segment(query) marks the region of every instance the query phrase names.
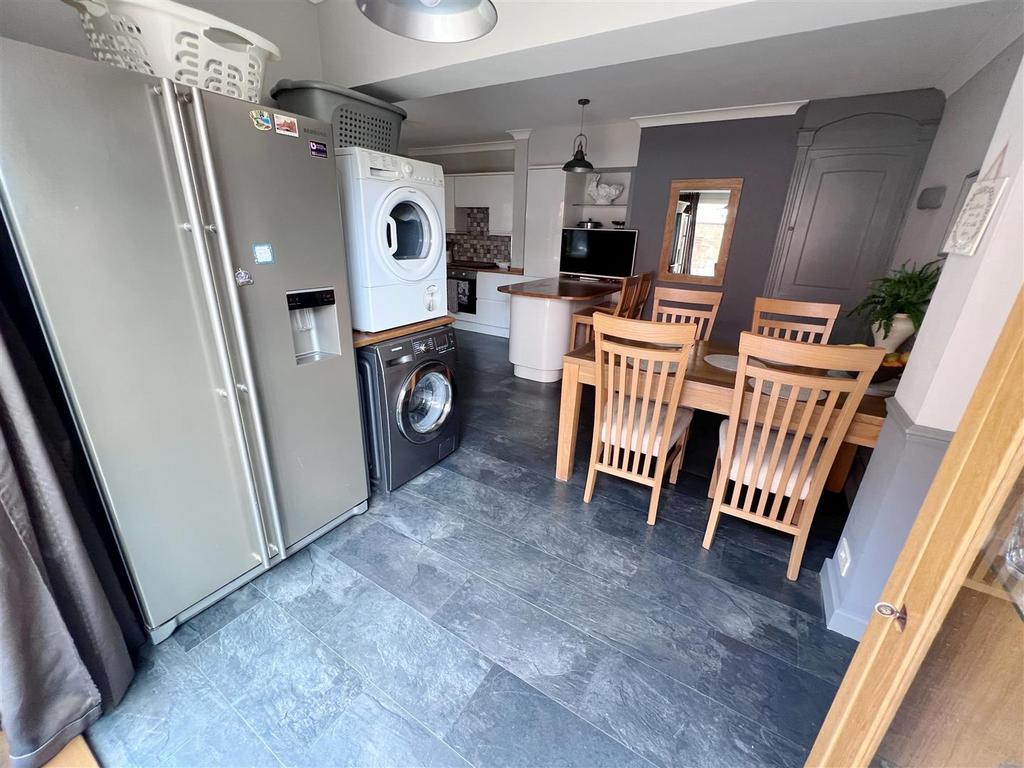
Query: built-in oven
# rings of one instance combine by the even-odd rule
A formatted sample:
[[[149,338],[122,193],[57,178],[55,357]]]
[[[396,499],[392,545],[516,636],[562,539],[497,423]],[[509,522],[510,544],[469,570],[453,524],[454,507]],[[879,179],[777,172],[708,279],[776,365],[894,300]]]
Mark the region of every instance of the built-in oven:
[[[451,313],[476,314],[477,308],[477,271],[469,270],[449,269],[447,275],[448,308]]]

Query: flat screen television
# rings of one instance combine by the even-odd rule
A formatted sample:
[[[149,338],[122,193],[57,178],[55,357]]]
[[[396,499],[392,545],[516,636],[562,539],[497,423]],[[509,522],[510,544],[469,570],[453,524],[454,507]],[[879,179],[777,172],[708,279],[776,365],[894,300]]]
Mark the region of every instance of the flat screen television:
[[[560,260],[559,273],[575,276],[621,278],[633,274],[637,231],[624,229],[605,229],[563,228],[562,235]]]

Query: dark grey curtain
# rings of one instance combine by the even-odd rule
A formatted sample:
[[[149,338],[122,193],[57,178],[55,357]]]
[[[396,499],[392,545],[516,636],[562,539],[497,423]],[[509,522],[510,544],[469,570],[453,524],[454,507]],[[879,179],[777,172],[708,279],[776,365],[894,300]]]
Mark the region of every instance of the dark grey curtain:
[[[128,647],[137,647],[144,638],[110,557],[109,544],[96,520],[97,502],[94,485],[81,460],[81,449],[54,394],[54,383],[35,362],[41,356],[30,340],[37,327],[20,334],[0,302],[0,726],[7,736],[13,768],[34,768],[47,762],[70,740],[120,701],[134,673]]]

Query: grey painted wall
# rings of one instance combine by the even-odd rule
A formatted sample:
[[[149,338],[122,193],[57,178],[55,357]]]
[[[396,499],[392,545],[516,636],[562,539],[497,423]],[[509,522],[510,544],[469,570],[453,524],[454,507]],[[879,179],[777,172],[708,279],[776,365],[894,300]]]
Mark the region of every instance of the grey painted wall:
[[[887,400],[888,414],[843,532],[851,553],[850,565],[845,575],[841,576],[834,558],[826,560],[821,573],[827,625],[830,629],[859,640],[902,548],[953,435],[949,432],[915,425],[895,400]]]
[[[636,270],[657,272],[670,184],[673,179],[741,177],[744,181],[723,287],[724,295],[713,336],[718,340],[735,342],[740,332],[750,328],[754,298],[763,291],[796,151],[797,116],[778,117],[645,128],[641,134],[638,164],[634,175],[630,206],[630,226],[639,230],[637,247]],[[678,283],[676,287],[699,288],[703,286]]]
[[[894,267],[909,261],[918,263],[933,259],[940,251],[965,176],[979,169],[1024,51],[1024,38],[1019,38],[947,99],[944,112],[914,198],[915,203],[921,189],[936,186],[946,186],[946,192],[942,208],[919,211],[912,202],[892,260]]]

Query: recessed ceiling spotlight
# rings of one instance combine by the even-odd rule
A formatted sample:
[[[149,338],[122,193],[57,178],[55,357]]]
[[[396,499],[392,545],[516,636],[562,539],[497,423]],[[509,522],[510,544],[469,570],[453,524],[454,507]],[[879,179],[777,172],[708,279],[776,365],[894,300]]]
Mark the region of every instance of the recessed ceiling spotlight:
[[[497,12],[491,0],[355,0],[359,9],[372,23],[401,36],[422,41],[447,43],[471,41],[485,35],[493,29],[497,21]]]

